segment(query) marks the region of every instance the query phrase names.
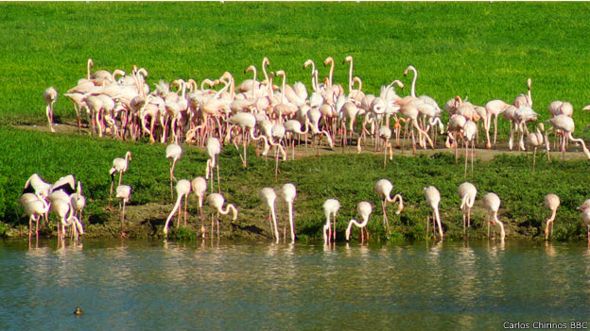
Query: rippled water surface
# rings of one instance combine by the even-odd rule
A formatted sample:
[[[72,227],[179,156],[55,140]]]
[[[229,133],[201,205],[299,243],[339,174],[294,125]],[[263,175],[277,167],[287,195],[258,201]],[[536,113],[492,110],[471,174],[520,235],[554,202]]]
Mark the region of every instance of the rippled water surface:
[[[56,242],[41,242],[38,248],[29,249],[26,243],[0,241],[0,329],[160,330],[201,329],[210,330],[285,329],[433,329],[501,329],[504,321],[549,321],[562,322],[590,320],[590,254],[583,244],[537,244],[508,242],[504,245],[485,242],[432,244],[422,243],[397,246],[369,247],[352,244],[326,248],[320,245],[273,245],[265,243],[205,243],[119,242],[87,241],[81,246],[67,246],[58,250]],[[71,313],[78,304],[86,312],[77,318]]]

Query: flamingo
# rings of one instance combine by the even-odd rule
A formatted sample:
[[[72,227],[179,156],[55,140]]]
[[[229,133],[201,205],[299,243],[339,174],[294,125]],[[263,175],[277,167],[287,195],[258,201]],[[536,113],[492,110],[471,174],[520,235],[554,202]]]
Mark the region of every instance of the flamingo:
[[[578,210],[582,212],[582,213],[581,217],[587,228],[587,237],[589,247],[590,245],[590,199],[587,199],[582,205],[577,208]]]
[[[119,178],[118,185],[122,185],[122,175],[126,172],[128,168],[129,162],[132,158],[132,153],[128,150],[123,158],[114,158],[111,169],[109,171],[111,178],[111,184],[109,198],[110,199],[112,195],[114,184],[114,179],[115,173],[119,172]]]
[[[275,207],[276,193],[272,188],[266,187],[259,192],[261,196],[269,208],[269,213],[270,213],[269,217],[271,222],[271,232],[273,235],[273,239],[275,239],[278,245],[280,239],[278,229],[277,219],[276,216]]]
[[[213,192],[213,168],[216,168],[217,172],[218,192],[219,194],[220,190],[220,185],[219,168],[218,157],[221,151],[221,143],[217,138],[213,137],[209,137],[207,140],[206,147],[209,158],[207,161],[205,179],[210,179],[210,191]]]
[[[513,103],[513,105],[517,108],[519,108],[523,106],[530,108],[534,107],[533,106],[533,103],[531,95],[531,88],[532,82],[531,78],[527,78],[527,94],[521,94],[516,97]]]
[[[361,229],[361,243],[364,243],[364,238],[363,229],[367,234],[367,240],[369,240],[369,235],[366,229],[372,210],[371,203],[364,201],[358,203],[357,208],[358,214],[362,217],[362,222],[359,223],[357,220],[353,219],[350,220],[345,234],[346,236],[346,240],[349,242],[352,228],[353,224]]]
[[[338,200],[334,199],[328,199],[323,203],[323,208],[326,219],[326,223],[323,228],[323,235],[325,244],[329,244],[332,240],[335,241],[336,237],[336,217],[337,213],[340,208],[340,204]],[[334,228],[332,235],[332,227],[331,218],[333,218]]]
[[[256,118],[253,114],[244,112],[240,112],[230,117],[228,121],[233,125],[237,125],[241,128],[242,132],[243,152],[243,157],[240,153],[240,158],[242,159],[243,167],[246,168],[247,166],[247,142],[246,137],[249,132],[249,137],[255,141],[262,139],[265,144],[265,152],[268,148],[268,142],[265,136],[261,135],[259,137],[255,137],[253,132],[256,125]],[[232,128],[228,128],[227,132],[229,137]],[[234,145],[239,152],[238,146],[234,143]]]
[[[119,185],[116,189],[116,198],[120,199],[120,203],[119,204],[121,212],[120,216],[121,230],[121,237],[126,237],[126,233],[124,231],[125,209],[126,204],[128,203],[131,197],[132,190],[130,186],[126,185]]]
[[[545,143],[546,146],[547,156],[549,160],[549,153],[550,145],[547,137],[544,133],[544,124],[538,122],[536,132],[530,132],[527,136],[527,144],[529,147],[533,146],[533,172],[535,168],[535,165],[537,148]]]
[[[76,214],[75,215],[82,224],[83,222],[82,212],[86,205],[86,199],[82,194],[82,190],[81,183],[79,180],[77,183],[77,188],[76,192],[71,195],[71,204]]]
[[[51,184],[45,182],[38,174],[35,173],[29,177],[26,182],[22,193],[33,193],[42,197],[43,198],[47,198],[50,192],[51,188]]]
[[[180,210],[179,210],[183,197],[185,201],[184,208],[184,221],[186,226],[188,196],[191,191],[191,182],[184,179],[182,179],[177,182],[176,186],[177,198],[176,202],[172,210],[166,220],[163,231],[165,238],[167,238],[169,225],[170,220],[173,218],[174,214],[179,213],[179,221],[182,214]],[[178,228],[178,222],[177,225]]]
[[[429,186],[424,188],[425,197],[428,204],[433,210],[433,229],[435,232],[438,225],[439,234],[441,241],[443,238],[443,234],[439,211],[440,194],[437,188],[433,186]],[[427,219],[427,229],[428,227],[428,221]]]
[[[43,96],[46,103],[46,114],[51,132],[55,132],[55,129],[53,127],[54,105],[57,99],[58,94],[55,88],[53,87],[49,87],[44,91],[44,95]]]
[[[291,183],[283,184],[282,191],[283,197],[287,205],[288,209],[289,221],[290,227],[291,243],[294,243],[296,239],[295,226],[293,214],[293,204],[296,197],[296,189],[295,185]]]
[[[493,145],[495,146],[497,139],[498,116],[508,109],[511,105],[501,100],[492,100],[485,104],[486,114],[486,121],[484,121],[486,133],[486,148],[491,148],[492,144],[490,140],[490,136],[489,131],[490,131],[492,115],[494,118],[494,132]]]
[[[176,180],[174,176],[174,170],[176,162],[181,158],[182,154],[182,150],[181,146],[176,143],[172,143],[166,147],[166,158],[171,160],[170,173],[170,188],[171,198],[173,193],[172,194],[173,182]]]
[[[553,225],[556,215],[557,210],[560,205],[560,198],[555,194],[551,193],[546,195],[544,199],[544,203],[545,207],[551,210],[551,216],[546,220],[546,224],[544,232],[545,232],[545,240],[548,240],[552,233],[553,229]]]
[[[477,136],[477,124],[469,119],[463,127],[463,131],[465,148],[465,160],[464,177],[466,177],[467,171],[468,149],[470,144],[472,145],[471,162],[471,170],[473,175],[473,168],[475,148],[475,140]]]
[[[40,217],[47,214],[49,210],[50,206],[41,196],[33,193],[25,193],[21,196],[20,201],[24,209],[25,213],[29,218],[29,240],[31,239],[32,233],[32,224],[34,220],[36,224],[36,231],[35,229],[36,238],[38,238],[38,226]]]
[[[497,215],[501,202],[499,197],[494,193],[487,193],[483,198],[483,202],[485,207],[488,211],[489,215],[488,226],[488,239],[490,236],[490,224],[492,223],[500,228],[500,241],[504,241],[505,236],[505,232],[504,228],[503,223],[499,221]]]
[[[403,209],[403,199],[401,195],[397,193],[394,197],[390,197],[391,192],[393,188],[393,184],[389,180],[385,179],[379,179],[376,183],[374,188],[376,192],[381,200],[384,227],[389,235],[389,225],[386,208],[387,203],[392,203],[398,201],[398,210],[396,211],[396,215],[399,215]]]
[[[238,215],[238,211],[233,204],[229,204],[228,203],[224,211],[223,207],[225,200],[221,194],[217,193],[212,193],[207,197],[207,201],[209,205],[217,211],[217,216],[216,220],[217,226],[217,230],[218,238],[220,234],[219,229],[219,214],[226,215],[231,211],[232,213],[232,220],[236,220]],[[211,228],[213,233],[213,218]]]
[[[381,126],[379,130],[379,137],[383,140],[384,156],[384,168],[386,167],[387,161],[387,153],[389,150],[389,159],[393,161],[393,148],[390,140],[392,135],[392,132],[390,128],[386,126]]]
[[[57,214],[60,219],[60,224],[58,224],[58,235],[59,239],[63,239],[65,232],[65,226],[72,226],[73,233],[76,240],[78,239],[78,234],[84,234],[84,232],[81,224],[77,218],[74,214],[74,209],[71,204],[71,199],[68,197],[64,198],[57,198],[52,201],[51,207]]]
[[[461,200],[461,204],[460,207],[463,212],[463,221],[464,233],[466,233],[466,229],[470,227],[471,211],[475,201],[477,194],[477,189],[473,184],[468,182],[464,182],[459,186],[458,191],[459,196]]]
[[[562,158],[565,151],[565,146],[568,139],[581,144],[584,152],[586,156],[590,159],[590,150],[589,152],[582,138],[575,139],[572,135],[575,129],[575,124],[572,118],[566,115],[562,114],[554,117],[549,120],[555,129],[563,131],[564,137],[561,148],[562,154]]]
[[[191,191],[197,196],[198,204],[199,215],[202,222],[203,215],[203,200],[207,190],[207,182],[205,178],[200,176],[195,178],[191,181]],[[201,231],[203,238],[205,235],[205,227],[203,221],[201,225]]]

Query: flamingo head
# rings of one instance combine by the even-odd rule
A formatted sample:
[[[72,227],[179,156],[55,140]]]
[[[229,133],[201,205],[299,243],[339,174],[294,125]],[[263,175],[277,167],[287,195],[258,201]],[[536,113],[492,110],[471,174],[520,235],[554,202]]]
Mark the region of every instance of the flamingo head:
[[[328,57],[324,60],[324,65],[326,66],[333,63],[334,61],[332,57],[330,56]]]

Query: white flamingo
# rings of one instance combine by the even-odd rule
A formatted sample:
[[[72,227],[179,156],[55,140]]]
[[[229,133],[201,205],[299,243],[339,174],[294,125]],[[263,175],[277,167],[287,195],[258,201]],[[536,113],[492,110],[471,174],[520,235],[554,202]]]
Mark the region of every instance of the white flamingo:
[[[323,233],[324,243],[328,244],[333,241],[335,242],[336,236],[336,219],[337,213],[340,208],[340,204],[338,200],[334,199],[328,199],[323,203],[323,208],[326,219],[326,223],[323,228]],[[332,231],[332,220],[333,219],[334,228]]]
[[[546,220],[546,224],[544,232],[545,232],[545,240],[548,240],[552,234],[553,230],[553,225],[556,215],[557,210],[560,205],[560,198],[555,194],[551,193],[546,195],[544,199],[544,203],[545,207],[551,210],[551,216]]]
[[[271,233],[273,234],[273,238],[278,245],[280,239],[275,209],[275,205],[276,195],[275,191],[272,188],[266,187],[259,192],[262,198],[269,208],[269,214],[271,226]]]
[[[220,232],[219,215],[227,215],[231,210],[232,214],[232,220],[236,220],[238,215],[238,211],[233,204],[228,204],[224,210],[223,207],[225,200],[221,194],[217,193],[212,193],[207,197],[207,201],[210,206],[215,209],[217,213],[217,217],[215,218],[217,226],[217,234],[219,238]],[[213,218],[211,228],[213,233],[213,222]]]
[[[387,203],[391,203],[398,202],[398,210],[396,211],[396,215],[399,215],[403,209],[403,199],[400,193],[392,197],[390,195],[393,188],[393,184],[389,180],[385,179],[379,179],[376,183],[374,188],[380,199],[382,207],[383,219],[384,226],[388,234],[390,230],[389,225],[386,208]]]
[[[293,204],[296,197],[296,189],[295,185],[291,183],[288,183],[283,185],[282,189],[283,197],[287,205],[288,209],[289,222],[290,226],[291,243],[294,243],[296,238],[295,227],[293,212]]]
[[[485,207],[488,211],[489,215],[488,226],[488,239],[490,236],[490,224],[494,224],[500,228],[500,241],[504,241],[505,236],[505,232],[504,228],[503,223],[499,221],[497,216],[498,212],[501,202],[499,197],[494,193],[487,193],[483,198],[483,202]]]
[[[466,233],[466,229],[470,227],[471,214],[471,210],[473,207],[477,194],[477,189],[472,183],[466,182],[460,185],[458,189],[458,193],[461,201],[460,207],[463,212],[463,223],[464,233]]]
[[[428,204],[433,210],[433,215],[432,213],[434,232],[438,226],[439,235],[441,240],[443,239],[443,234],[441,221],[439,212],[440,194],[437,188],[433,186],[429,186],[424,188],[425,197]],[[429,221],[427,221],[427,229],[428,225]]]
[[[169,223],[175,214],[178,212],[179,216],[178,219],[180,220],[182,213],[179,209],[184,197],[185,202],[184,207],[184,222],[186,226],[187,213],[188,197],[191,191],[191,182],[184,179],[182,179],[177,182],[176,186],[177,198],[176,202],[172,210],[166,220],[163,231],[165,238],[168,235]],[[177,223],[178,228],[179,223]]]
[[[350,239],[353,224],[361,229],[361,243],[365,243],[364,242],[365,237],[363,231],[365,231],[367,236],[367,240],[369,240],[369,235],[366,229],[372,210],[371,203],[364,201],[358,203],[357,207],[357,211],[363,222],[358,222],[357,220],[353,219],[350,220],[345,234],[346,236],[346,240],[349,241]]]

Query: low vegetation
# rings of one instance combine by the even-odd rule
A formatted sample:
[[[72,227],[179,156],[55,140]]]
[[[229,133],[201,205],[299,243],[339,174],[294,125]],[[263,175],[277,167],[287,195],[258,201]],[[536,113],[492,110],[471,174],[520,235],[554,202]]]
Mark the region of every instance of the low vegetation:
[[[250,63],[259,66],[264,55],[271,59],[271,70],[285,69],[291,81],[309,82],[308,72],[301,69],[307,57],[318,62],[331,55],[339,62],[347,55],[355,56],[355,73],[363,78],[365,92],[376,93],[381,85],[403,78],[402,71],[410,63],[419,69],[417,93],[430,95],[441,104],[458,94],[479,105],[494,98],[511,102],[516,95],[526,91],[526,78],[532,77],[534,107],[544,121],[549,117],[545,107],[554,99],[572,101],[578,134],[587,140],[590,135],[584,128],[590,123],[590,115],[580,109],[590,102],[589,49],[585,32],[589,30],[588,3],[156,3],[0,3],[0,53],[0,96],[3,101],[0,111],[0,207],[1,233],[11,233],[3,223],[17,229],[26,224],[17,200],[26,179],[35,171],[49,182],[72,172],[82,183],[88,202],[89,228],[117,235],[118,213],[107,209],[111,160],[132,150],[134,157],[123,181],[134,188],[129,219],[147,229],[145,235],[156,234],[172,204],[168,189],[168,164],[164,156],[165,146],[96,139],[58,129],[57,135],[15,125],[45,125],[43,89],[53,84],[61,94],[56,105],[57,121],[62,123],[74,121],[73,106],[61,95],[85,74],[86,59],[93,58],[97,69],[129,69],[135,64],[148,69],[150,86],[160,79],[192,78],[199,80],[218,77],[225,71],[231,71],[238,81],[250,77],[242,72]],[[375,206],[369,231],[385,239],[381,224],[380,208],[372,187],[379,178],[389,178],[407,201],[402,217],[389,215],[394,228],[391,240],[424,238],[427,210],[421,189],[430,184],[440,188],[442,219],[449,238],[462,238],[461,217],[456,189],[463,180],[463,164],[446,151],[413,158],[399,155],[383,169],[381,155],[331,152],[283,163],[277,184],[274,180],[274,161],[254,157],[248,169],[243,169],[235,149],[226,146],[221,157],[222,189],[228,201],[238,205],[241,215],[235,228],[244,233],[267,233],[266,211],[258,195],[259,188],[292,182],[297,185],[296,215],[299,239],[318,238],[324,221],[321,206],[325,198],[336,197],[341,201],[339,231],[343,233],[346,221],[355,215],[357,201],[370,200]],[[540,226],[549,213],[542,205],[544,194],[554,192],[562,199],[554,231],[555,240],[576,240],[586,235],[575,207],[589,197],[586,181],[589,164],[583,160],[548,162],[540,157],[533,173],[529,156],[506,155],[475,163],[475,175],[467,177],[482,192],[494,191],[502,198],[501,220],[508,223],[508,236],[541,237]],[[200,149],[185,145],[185,154],[177,166],[176,178],[189,178],[204,174],[206,156]],[[476,202],[474,236],[481,236],[485,212]],[[336,82],[346,82],[347,66],[336,65]],[[508,126],[501,119],[500,139],[505,139]],[[177,237],[194,238],[185,229]],[[191,200],[191,214],[196,221],[196,210]],[[146,217],[154,222],[141,223]]]

